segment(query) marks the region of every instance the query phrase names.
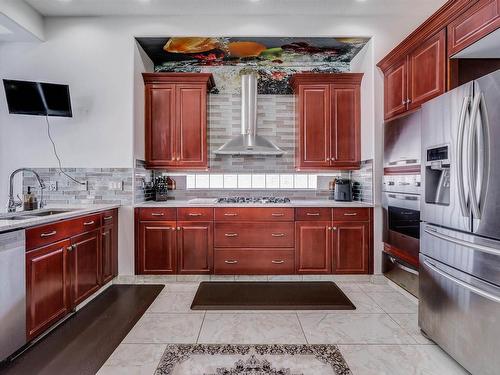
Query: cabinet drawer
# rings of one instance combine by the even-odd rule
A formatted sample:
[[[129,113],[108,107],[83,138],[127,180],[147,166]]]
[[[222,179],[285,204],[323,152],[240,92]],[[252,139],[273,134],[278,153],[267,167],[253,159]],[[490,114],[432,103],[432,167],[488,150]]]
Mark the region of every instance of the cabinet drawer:
[[[369,208],[333,208],[333,220],[350,221],[367,221],[370,219],[370,215]]]
[[[177,219],[184,221],[213,221],[213,208],[201,207],[197,208],[193,207],[194,208],[177,208]]]
[[[254,275],[259,274],[271,275],[276,274],[294,274],[294,249],[288,249],[279,250],[269,249],[254,249],[250,248],[234,249],[229,248],[227,249],[216,249],[215,253],[214,270],[215,274],[250,274]]]
[[[215,208],[215,220],[222,221],[294,221],[294,208],[244,208],[238,207],[232,208],[226,207],[228,208]]]
[[[331,220],[332,216],[331,208],[297,208],[295,212],[295,219],[298,221],[316,221],[314,220],[323,221],[327,221]]]
[[[29,250],[56,242],[70,237],[78,233],[76,229],[78,219],[73,220],[67,220],[34,227],[26,230],[26,249]]]
[[[112,210],[105,211],[101,213],[101,223],[104,227],[105,226],[113,225],[117,223],[117,218],[118,214],[117,209],[114,209]]]
[[[94,215],[89,215],[81,217],[78,218],[74,220],[74,226],[76,233],[81,233],[90,231],[99,228],[101,225],[101,215],[99,214],[92,214]]]
[[[215,246],[218,247],[294,247],[294,223],[248,222],[243,223],[215,223]]]
[[[176,208],[141,208],[139,215],[141,221],[148,220],[154,220],[158,221],[167,220],[176,220]]]

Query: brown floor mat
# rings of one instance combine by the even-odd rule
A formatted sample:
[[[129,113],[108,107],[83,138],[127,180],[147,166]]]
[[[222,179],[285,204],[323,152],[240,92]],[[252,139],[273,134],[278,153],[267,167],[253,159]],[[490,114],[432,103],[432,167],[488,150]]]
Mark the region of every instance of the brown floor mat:
[[[191,310],[354,310],[355,306],[334,282],[201,282],[191,306]]]

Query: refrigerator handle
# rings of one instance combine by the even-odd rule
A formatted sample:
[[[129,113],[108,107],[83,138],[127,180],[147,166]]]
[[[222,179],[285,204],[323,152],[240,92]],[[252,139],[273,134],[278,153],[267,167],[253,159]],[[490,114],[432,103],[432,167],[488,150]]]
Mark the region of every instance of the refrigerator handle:
[[[470,216],[468,207],[465,195],[463,165],[463,157],[464,139],[466,120],[466,114],[468,109],[470,105],[471,98],[468,96],[464,97],[460,113],[459,122],[459,130],[456,149],[457,149],[457,182],[459,197],[459,201],[461,209],[462,214],[465,218]]]
[[[477,154],[475,144],[477,132],[477,126],[478,122],[477,120],[479,113],[480,105],[482,94],[478,93],[474,98],[472,109],[470,122],[471,124],[467,142],[468,156],[467,166],[468,176],[468,183],[470,200],[472,213],[475,218],[480,219],[481,215],[479,208],[477,193],[476,168],[477,160]]]
[[[479,151],[482,152],[482,157],[479,158],[480,163],[479,168],[481,175],[480,179],[478,179],[478,183],[480,183],[479,190],[480,193],[478,201],[479,208],[480,212],[483,204],[484,204],[485,194],[486,196],[487,181],[490,173],[490,151],[489,144],[490,146],[489,138],[490,140],[489,128],[490,130],[489,117],[487,111],[485,98],[483,93],[481,93],[480,98],[480,115],[482,130],[481,134],[482,136],[480,144],[479,142],[480,147],[481,147]]]
[[[488,299],[496,303],[500,303],[500,298],[494,295],[476,287],[471,285],[456,278],[444,271],[440,269],[435,265],[424,259],[424,264],[429,268],[436,273],[452,282],[461,286],[476,294]]]
[[[424,228],[424,232],[430,235],[448,242],[450,242],[460,246],[466,247],[485,253],[497,256],[500,256],[500,250],[490,247],[466,241],[441,233],[434,229],[430,229],[429,227]]]

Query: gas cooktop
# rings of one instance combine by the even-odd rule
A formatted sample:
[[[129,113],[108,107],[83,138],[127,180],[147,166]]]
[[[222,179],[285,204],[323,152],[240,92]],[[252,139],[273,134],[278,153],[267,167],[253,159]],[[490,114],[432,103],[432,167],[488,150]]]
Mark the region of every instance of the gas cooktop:
[[[286,197],[224,197],[217,199],[217,203],[226,204],[242,203],[243,204],[277,204],[290,203],[290,198]]]

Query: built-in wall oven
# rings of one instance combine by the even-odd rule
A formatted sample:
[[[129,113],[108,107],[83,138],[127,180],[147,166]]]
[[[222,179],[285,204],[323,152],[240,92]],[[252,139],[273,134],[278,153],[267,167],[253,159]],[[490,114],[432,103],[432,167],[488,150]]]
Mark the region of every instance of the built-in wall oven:
[[[418,281],[420,234],[420,191],[421,187],[420,168],[420,135],[421,115],[419,111],[405,117],[385,124],[384,141],[384,173],[382,191],[384,254],[382,266],[384,275],[414,295],[418,297]]]

